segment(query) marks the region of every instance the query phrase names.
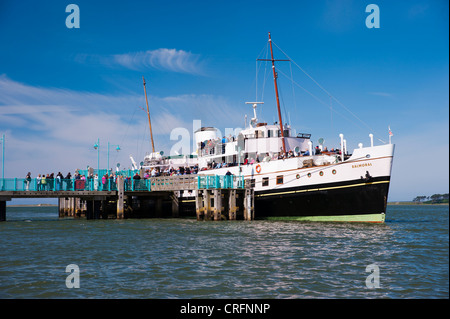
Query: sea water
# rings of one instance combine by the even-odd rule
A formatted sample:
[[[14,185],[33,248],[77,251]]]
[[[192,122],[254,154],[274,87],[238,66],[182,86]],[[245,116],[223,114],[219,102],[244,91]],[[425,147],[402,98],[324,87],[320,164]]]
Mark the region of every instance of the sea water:
[[[58,218],[57,207],[7,207],[7,222],[0,222],[0,298],[180,298],[185,299],[202,298],[209,299],[224,298],[289,299],[308,298],[449,298],[449,206],[411,206],[393,205],[388,207],[386,222],[382,224],[350,223],[326,223],[283,221],[240,221],[200,222],[193,219],[152,219],[92,220],[68,218]],[[77,279],[79,289],[73,285]]]

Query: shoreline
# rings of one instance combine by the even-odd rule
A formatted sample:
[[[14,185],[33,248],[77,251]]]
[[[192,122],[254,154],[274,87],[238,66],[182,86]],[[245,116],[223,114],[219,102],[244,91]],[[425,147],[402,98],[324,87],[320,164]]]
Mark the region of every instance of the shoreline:
[[[7,205],[7,207],[58,207],[58,205],[52,204],[15,204],[11,205]]]

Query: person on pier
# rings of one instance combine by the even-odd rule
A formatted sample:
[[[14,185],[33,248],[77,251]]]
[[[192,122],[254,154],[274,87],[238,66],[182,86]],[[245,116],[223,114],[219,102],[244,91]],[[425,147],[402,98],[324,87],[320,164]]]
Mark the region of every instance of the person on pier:
[[[31,181],[31,172],[28,172],[25,179],[25,189],[28,191],[29,190],[29,186]]]

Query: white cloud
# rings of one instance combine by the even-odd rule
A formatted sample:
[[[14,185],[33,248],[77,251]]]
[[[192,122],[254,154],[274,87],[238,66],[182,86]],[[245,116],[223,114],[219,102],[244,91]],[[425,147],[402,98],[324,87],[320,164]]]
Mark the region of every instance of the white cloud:
[[[195,74],[200,75],[204,74],[204,62],[200,60],[200,55],[189,52],[183,50],[160,48],[161,49],[133,52],[104,56],[80,54],[76,56],[75,61],[82,63],[99,63],[111,67],[120,66],[131,70],[140,71],[147,69],[154,69],[173,72]]]
[[[378,96],[387,97],[391,97],[394,96],[390,93],[386,92],[368,92],[369,94]]]

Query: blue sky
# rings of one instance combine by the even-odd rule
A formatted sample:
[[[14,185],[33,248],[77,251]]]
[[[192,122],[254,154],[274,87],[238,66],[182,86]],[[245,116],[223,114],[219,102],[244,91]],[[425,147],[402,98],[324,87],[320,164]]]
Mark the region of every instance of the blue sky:
[[[376,144],[388,141],[388,125],[393,130],[396,147],[389,200],[410,200],[416,196],[449,192],[449,100],[448,1],[362,1],[358,0],[312,1],[200,1],[3,1],[0,5],[0,133],[6,135],[5,177],[23,177],[30,170],[33,175],[60,171],[64,174],[88,166],[97,167],[97,152],[92,145],[100,138],[100,166],[107,167],[107,142],[121,147],[120,153],[110,147],[110,166],[120,163],[122,167],[130,167],[130,153],[138,163],[151,148],[145,105],[142,76],[146,79],[156,149],[171,152],[181,137],[169,135],[179,127],[192,134],[193,120],[201,120],[203,126],[214,126],[222,130],[243,127],[245,114],[251,117],[251,108],[244,102],[263,98],[265,103],[258,111],[258,118],[272,123],[277,117],[272,77],[263,85],[264,72],[271,69],[260,63],[258,70],[260,78],[256,81],[256,58],[265,58],[269,31],[272,35],[276,58],[285,59],[287,54],[294,62],[278,62],[283,114],[297,132],[311,133],[314,144],[321,136],[329,147],[338,147],[339,133],[343,133],[350,148],[369,143],[369,132],[374,134]],[[78,4],[80,11],[80,28],[67,29],[65,8],[70,3]],[[371,3],[377,4],[380,10],[380,29],[367,28],[365,7]],[[296,66],[300,66],[332,95],[331,108],[329,96]],[[294,83],[288,78],[292,72]]]

